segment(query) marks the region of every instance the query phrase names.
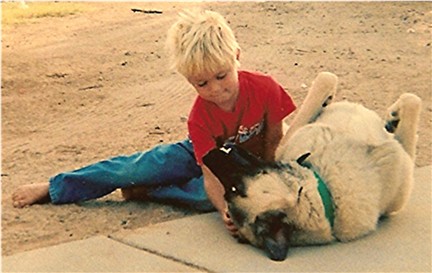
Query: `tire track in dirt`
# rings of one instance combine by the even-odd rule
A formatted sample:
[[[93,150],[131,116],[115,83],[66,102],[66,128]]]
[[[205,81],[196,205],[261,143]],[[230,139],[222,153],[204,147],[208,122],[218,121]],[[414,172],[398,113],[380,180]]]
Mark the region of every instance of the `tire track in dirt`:
[[[116,115],[112,113],[122,113],[126,110],[130,112],[142,96],[141,89],[134,95],[134,86],[121,86],[114,84],[119,90],[109,87],[110,83],[108,80],[93,90],[68,90],[67,86],[64,91],[72,93],[66,100],[75,99],[71,97],[82,96],[84,101],[88,95],[93,96],[97,92],[102,98],[100,102],[77,109],[66,109],[70,110],[53,119],[51,123],[35,125],[48,142],[52,141],[49,136],[56,135],[64,136],[64,131],[74,132],[79,131],[83,124],[91,125],[94,132],[114,123],[120,124],[124,121],[122,115]],[[174,19],[174,11],[171,15],[157,16],[135,16],[129,13],[121,20],[113,24],[98,26],[98,39],[103,48],[111,46],[124,49],[118,49],[118,55],[122,56],[124,50],[133,50],[139,48],[139,44],[145,42],[150,43],[159,39],[161,34],[166,32],[168,22]],[[95,35],[92,28],[87,27],[82,30],[77,30],[78,34],[70,39],[59,38],[61,39],[47,41],[26,53],[30,56],[43,56],[47,54],[63,60],[67,63],[74,62],[74,54],[82,56],[91,50],[96,50],[89,36]],[[104,63],[108,63],[108,70],[114,70],[119,62],[109,60],[110,56],[96,56],[96,60],[104,68]],[[144,83],[144,92],[151,92],[158,84],[149,85]],[[99,122],[101,115],[111,116],[109,124]],[[6,153],[20,145],[7,145]],[[156,51],[161,51],[161,43],[154,43]],[[135,59],[139,62],[140,53],[136,53]],[[100,70],[96,68],[98,63],[93,63],[93,70]],[[169,93],[167,97],[161,95],[160,100],[171,97]],[[111,81],[115,81],[117,76],[113,75]],[[161,32],[154,32],[154,29],[161,29]],[[114,73],[117,71],[109,71],[105,74]],[[161,59],[156,65],[162,65]],[[117,96],[117,92],[121,92],[122,96]],[[64,70],[61,66],[58,70]],[[137,76],[140,72],[134,72]],[[150,35],[139,35],[145,33]],[[106,89],[103,84],[108,85]]]

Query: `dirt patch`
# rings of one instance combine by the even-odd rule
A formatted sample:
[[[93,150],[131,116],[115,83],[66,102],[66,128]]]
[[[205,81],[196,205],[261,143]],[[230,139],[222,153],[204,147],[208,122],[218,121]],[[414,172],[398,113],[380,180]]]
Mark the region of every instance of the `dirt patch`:
[[[123,202],[118,191],[98,200],[62,206],[37,205],[22,209],[13,209],[9,196],[16,187],[23,184],[44,181],[58,172],[74,169],[111,156],[133,153],[159,144],[184,139],[187,134],[185,119],[195,96],[193,89],[179,76],[168,70],[164,45],[166,29],[174,22],[176,13],[184,7],[199,5],[222,13],[229,21],[237,36],[242,49],[241,60],[242,68],[269,73],[285,86],[297,103],[301,102],[307,91],[306,87],[320,71],[331,71],[339,76],[339,99],[347,99],[361,103],[381,114],[402,92],[412,92],[423,98],[423,110],[420,124],[417,166],[431,165],[432,113],[431,92],[431,4],[418,2],[344,3],[319,3],[306,3],[86,3],[92,8],[87,11],[59,18],[40,18],[26,24],[2,26],[2,243],[3,255],[10,255],[18,252],[126,229],[131,229],[196,213],[184,208],[153,203]],[[163,11],[163,13],[132,12],[130,8]]]

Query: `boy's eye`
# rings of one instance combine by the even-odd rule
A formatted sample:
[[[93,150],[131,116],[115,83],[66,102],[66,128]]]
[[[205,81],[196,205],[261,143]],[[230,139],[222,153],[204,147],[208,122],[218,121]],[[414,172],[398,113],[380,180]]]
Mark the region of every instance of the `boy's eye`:
[[[221,74],[216,77],[218,79],[216,80],[221,80],[225,78],[226,76],[225,72],[224,74]]]
[[[197,85],[199,87],[204,87],[207,83],[207,81],[203,82],[198,82]]]

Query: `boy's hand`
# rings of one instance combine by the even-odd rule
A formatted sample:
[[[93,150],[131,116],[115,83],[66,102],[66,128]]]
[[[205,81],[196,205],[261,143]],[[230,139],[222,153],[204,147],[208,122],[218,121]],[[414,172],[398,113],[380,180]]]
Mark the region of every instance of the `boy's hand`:
[[[224,211],[226,212],[220,213],[222,214],[222,218],[224,222],[225,226],[230,234],[234,237],[237,237],[238,233],[238,229],[236,225],[233,223],[229,214],[228,211]]]

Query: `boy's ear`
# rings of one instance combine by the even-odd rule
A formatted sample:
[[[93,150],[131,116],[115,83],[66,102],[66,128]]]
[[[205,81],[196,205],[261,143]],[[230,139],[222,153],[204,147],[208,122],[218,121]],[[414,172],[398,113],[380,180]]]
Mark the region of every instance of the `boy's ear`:
[[[240,58],[241,50],[242,49],[238,48],[236,54],[236,60],[239,61],[240,61]]]

